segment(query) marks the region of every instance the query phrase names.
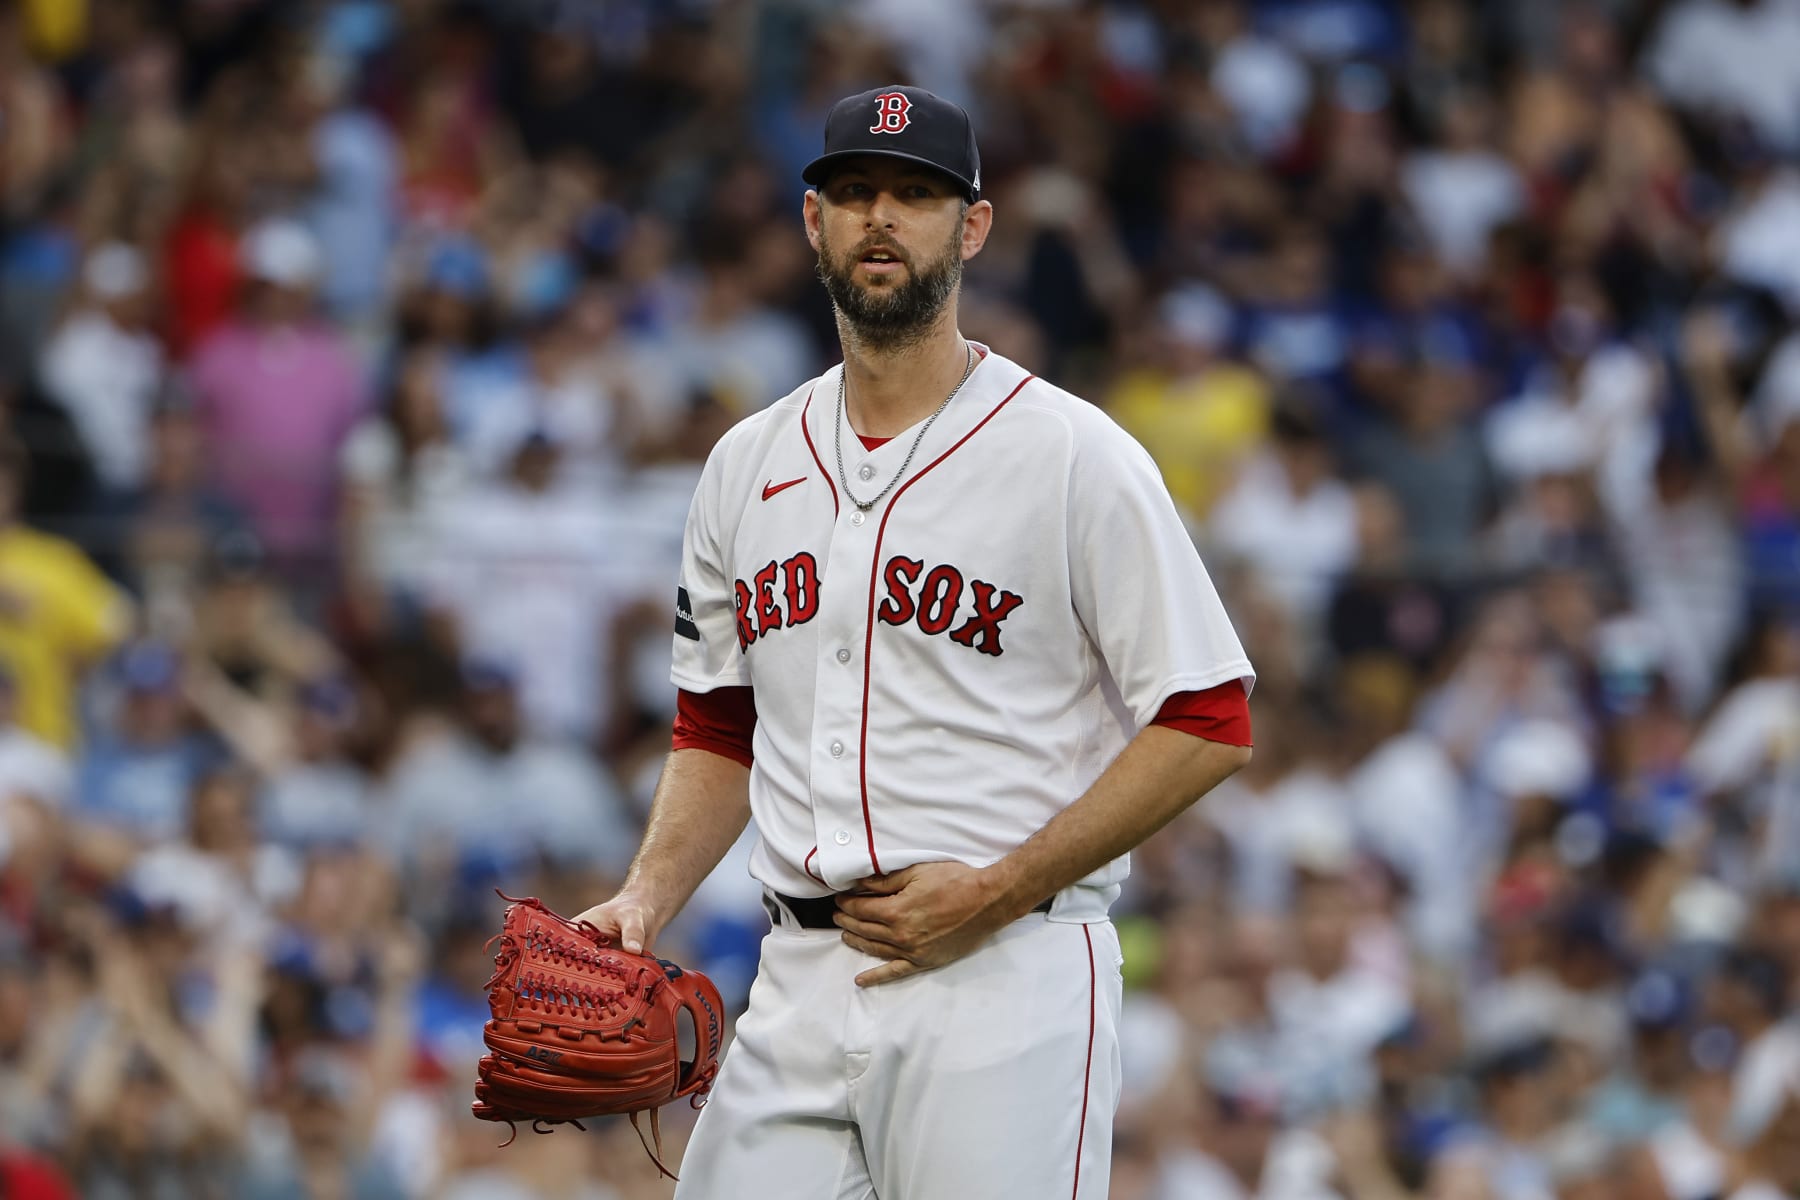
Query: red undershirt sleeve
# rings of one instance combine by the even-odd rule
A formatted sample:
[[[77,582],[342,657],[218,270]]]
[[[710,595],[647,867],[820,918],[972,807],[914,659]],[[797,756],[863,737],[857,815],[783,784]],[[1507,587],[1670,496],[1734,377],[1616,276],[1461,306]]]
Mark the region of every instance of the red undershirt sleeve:
[[[747,686],[727,686],[703,694],[679,689],[677,714],[673,725],[672,748],[677,750],[694,748],[706,750],[731,759],[746,767],[753,763],[752,741],[756,720],[753,689]]]
[[[1172,728],[1206,740],[1246,748],[1253,744],[1247,695],[1240,680],[1233,680],[1205,690],[1175,693],[1164,702],[1152,724]]]

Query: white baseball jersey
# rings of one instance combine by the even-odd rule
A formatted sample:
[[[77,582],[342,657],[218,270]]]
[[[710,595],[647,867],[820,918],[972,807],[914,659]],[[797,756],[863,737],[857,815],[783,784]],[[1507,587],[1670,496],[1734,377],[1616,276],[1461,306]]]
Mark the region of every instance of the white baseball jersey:
[[[863,877],[937,859],[984,867],[1015,848],[1081,795],[1170,695],[1253,678],[1252,669],[1150,456],[1101,411],[988,351],[929,430],[900,481],[865,514],[842,493],[835,461],[839,441],[850,487],[866,501],[896,477],[917,427],[868,452],[836,408],[840,366],[732,429],[712,452],[688,515],[671,678],[690,692],[750,684],[758,711],[749,797],[759,837],[751,873],[775,891],[804,896],[848,889]],[[1123,856],[1057,897],[1051,919],[1100,920],[1129,869]]]

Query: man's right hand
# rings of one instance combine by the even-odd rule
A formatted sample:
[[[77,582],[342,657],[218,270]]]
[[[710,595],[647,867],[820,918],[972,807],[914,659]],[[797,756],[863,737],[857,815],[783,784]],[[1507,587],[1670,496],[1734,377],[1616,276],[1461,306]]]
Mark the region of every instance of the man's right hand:
[[[633,953],[649,953],[663,922],[649,903],[628,892],[622,892],[612,899],[583,911],[573,919],[577,922],[586,922],[596,927],[603,936],[613,940],[626,951]]]

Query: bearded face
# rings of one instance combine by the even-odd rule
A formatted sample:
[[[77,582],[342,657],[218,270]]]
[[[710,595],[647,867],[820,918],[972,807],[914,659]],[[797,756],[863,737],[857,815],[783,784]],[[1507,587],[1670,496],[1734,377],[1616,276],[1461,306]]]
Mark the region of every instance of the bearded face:
[[[864,344],[883,351],[901,348],[921,340],[947,305],[962,279],[962,228],[959,220],[946,240],[930,255],[910,253],[890,238],[872,234],[841,253],[821,227],[819,238],[818,273],[837,311]],[[897,268],[880,265],[884,260],[899,264]]]

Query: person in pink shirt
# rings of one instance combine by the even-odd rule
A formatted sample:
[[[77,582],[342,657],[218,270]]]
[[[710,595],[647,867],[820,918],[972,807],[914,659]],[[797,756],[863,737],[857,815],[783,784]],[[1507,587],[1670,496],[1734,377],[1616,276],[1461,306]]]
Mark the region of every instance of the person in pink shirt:
[[[235,315],[199,347],[190,370],[197,408],[220,489],[246,511],[282,573],[296,578],[317,573],[329,548],[338,448],[363,407],[364,379],[346,338],[314,313],[313,290],[321,266],[317,242],[303,226],[288,220],[271,220],[249,229],[239,250],[244,280]]]

